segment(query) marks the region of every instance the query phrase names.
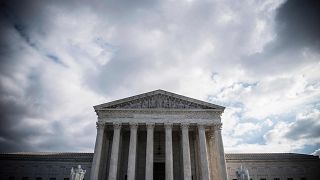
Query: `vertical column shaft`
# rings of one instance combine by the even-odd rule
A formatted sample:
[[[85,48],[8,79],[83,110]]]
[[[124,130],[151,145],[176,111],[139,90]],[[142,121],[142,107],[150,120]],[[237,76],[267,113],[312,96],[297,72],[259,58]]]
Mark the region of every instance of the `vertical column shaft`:
[[[215,133],[214,128],[210,128],[210,130],[208,134],[208,138],[207,138],[209,142],[208,143],[209,148],[208,146],[209,153],[209,171],[211,180],[220,180],[218,171],[217,166],[218,166],[217,161],[217,148],[216,144],[217,142],[216,137],[214,133]]]
[[[94,155],[93,159],[91,172],[90,175],[90,180],[98,180],[99,170],[101,158],[102,146],[103,142],[104,130],[104,124],[100,123],[97,122],[96,125],[97,129],[97,133],[95,145]]]
[[[166,180],[173,180],[173,161],[172,144],[172,124],[168,124],[170,123],[166,124],[165,125],[165,166]]]
[[[204,125],[200,125],[199,123],[198,127],[199,143],[200,162],[201,166],[200,164],[201,174],[202,180],[208,180],[210,179],[209,174],[209,168],[208,164],[207,149],[206,140],[205,129]]]
[[[182,142],[183,160],[184,176],[184,180],[190,180],[192,179],[191,168],[190,149],[189,142],[189,133],[188,124],[181,124],[182,134]]]
[[[154,123],[149,123],[151,124],[146,124],[147,128],[147,139],[146,156],[146,169],[145,180],[153,180],[153,166],[154,150]]]
[[[227,180],[227,175],[226,166],[225,155],[224,151],[223,142],[222,138],[221,131],[222,124],[218,124],[216,125],[215,126],[215,134],[217,142],[218,160],[218,164],[219,175],[221,180]]]
[[[117,172],[119,151],[120,137],[121,124],[117,123],[114,123],[114,130],[112,146],[111,155],[110,166],[108,180],[116,180],[117,178]]]
[[[130,139],[129,152],[128,163],[127,176],[127,180],[134,180],[135,178],[135,172],[136,158],[136,154],[137,138],[137,134],[138,124],[130,124]]]

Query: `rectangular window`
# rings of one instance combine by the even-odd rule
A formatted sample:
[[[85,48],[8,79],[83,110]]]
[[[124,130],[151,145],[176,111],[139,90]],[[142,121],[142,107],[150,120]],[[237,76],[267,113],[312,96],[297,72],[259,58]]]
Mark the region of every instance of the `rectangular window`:
[[[50,178],[50,180],[56,180],[56,178]]]
[[[305,177],[301,177],[300,180],[307,180],[307,178]]]
[[[64,180],[69,180],[69,178],[64,178]]]
[[[287,178],[287,180],[293,180],[293,178]]]
[[[42,177],[36,177],[36,180],[42,180]]]
[[[274,180],[280,180],[280,178],[274,178]]]

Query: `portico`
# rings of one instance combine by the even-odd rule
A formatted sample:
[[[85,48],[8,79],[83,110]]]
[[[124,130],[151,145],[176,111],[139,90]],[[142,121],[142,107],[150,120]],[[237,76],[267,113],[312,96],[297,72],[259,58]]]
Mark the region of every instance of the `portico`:
[[[144,179],[149,180],[158,179],[175,180],[179,179],[190,180],[203,180],[216,179],[227,180],[225,158],[221,133],[221,115],[224,111],[224,107],[208,103],[172,93],[160,90],[150,92],[100,105],[94,107],[98,117],[96,142],[90,180],[100,180],[104,179],[115,180],[122,179],[133,180]]]

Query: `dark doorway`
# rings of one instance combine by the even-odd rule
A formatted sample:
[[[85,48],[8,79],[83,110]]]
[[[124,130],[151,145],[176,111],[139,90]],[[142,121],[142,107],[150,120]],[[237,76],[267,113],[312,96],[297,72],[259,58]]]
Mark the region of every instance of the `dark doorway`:
[[[153,179],[154,180],[165,180],[165,163],[154,163]]]

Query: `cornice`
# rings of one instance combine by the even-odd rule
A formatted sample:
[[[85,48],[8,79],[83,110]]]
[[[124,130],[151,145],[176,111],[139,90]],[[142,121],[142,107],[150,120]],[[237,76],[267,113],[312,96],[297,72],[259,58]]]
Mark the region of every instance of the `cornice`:
[[[130,109],[135,107],[137,105],[140,107],[146,107],[150,108],[159,107],[166,107],[166,109],[175,109],[173,108],[182,109],[192,109],[192,107],[196,107],[196,109],[217,109],[221,111],[224,111],[225,107],[206,102],[177,94],[169,92],[162,90],[156,90],[154,91],[153,91],[137,95],[121,99],[98,105],[94,106],[95,111],[96,110],[100,110],[112,108],[118,108],[122,109],[128,106],[130,107]],[[161,98],[162,104],[165,100],[166,102],[171,101],[169,104],[157,105],[156,106],[157,102],[144,102],[144,100],[152,98],[156,98],[156,96],[161,96]],[[178,103],[172,105],[168,105],[172,103]],[[137,101],[142,101],[137,104],[136,105]],[[180,105],[184,103],[186,103],[182,106]],[[131,103],[134,106],[130,106]],[[139,103],[143,103],[141,104],[139,106]]]

